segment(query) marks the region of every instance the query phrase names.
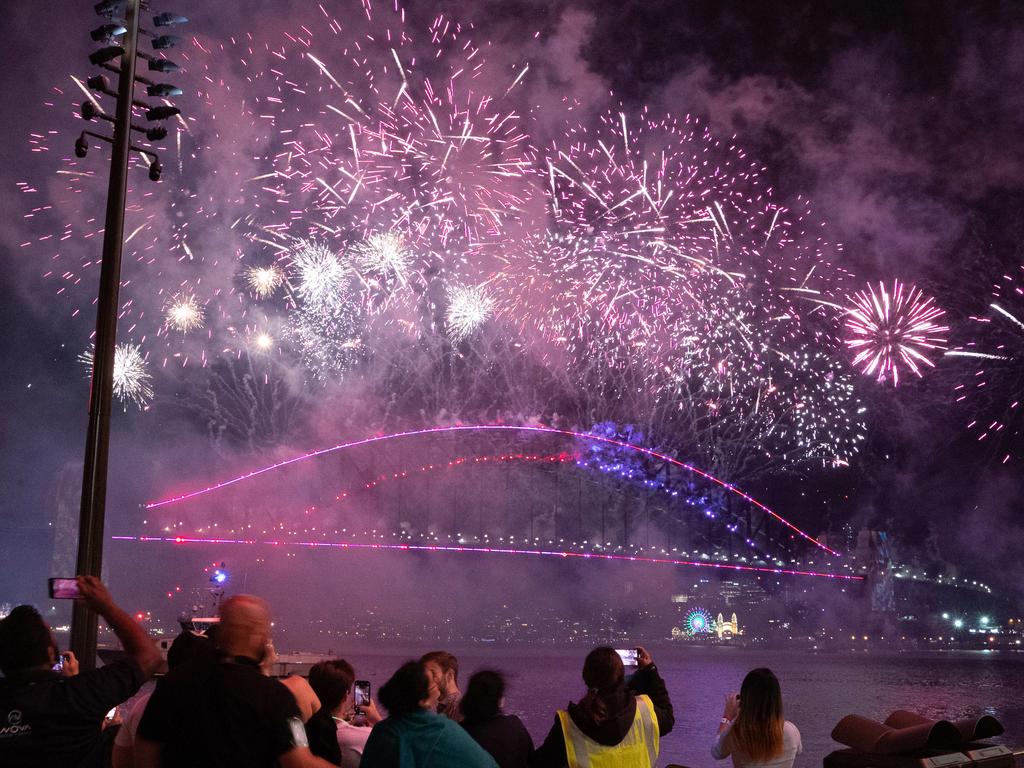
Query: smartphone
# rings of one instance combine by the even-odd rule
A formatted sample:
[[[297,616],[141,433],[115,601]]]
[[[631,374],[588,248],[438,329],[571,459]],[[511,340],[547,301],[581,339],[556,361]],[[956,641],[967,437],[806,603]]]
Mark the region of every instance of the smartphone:
[[[371,690],[371,685],[369,681],[361,680],[355,680],[353,690],[353,697],[354,713],[358,715],[362,713],[362,708],[370,704]]]
[[[58,661],[52,666],[52,670],[59,673],[63,671],[64,663],[64,657],[62,653],[58,658]]]
[[[76,599],[81,597],[76,577],[70,578],[51,578],[48,580],[49,592],[50,599]]]
[[[620,657],[624,666],[637,666],[638,663],[637,658],[637,649],[616,649],[616,652]]]

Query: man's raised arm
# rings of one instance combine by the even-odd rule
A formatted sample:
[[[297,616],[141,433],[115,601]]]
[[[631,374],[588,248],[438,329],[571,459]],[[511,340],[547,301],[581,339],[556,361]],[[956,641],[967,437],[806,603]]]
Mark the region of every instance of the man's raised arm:
[[[146,632],[129,614],[115,604],[105,585],[95,576],[78,576],[77,580],[80,593],[85,603],[105,620],[121,643],[127,655],[138,664],[147,679],[153,676],[160,668],[162,660],[154,640]]]

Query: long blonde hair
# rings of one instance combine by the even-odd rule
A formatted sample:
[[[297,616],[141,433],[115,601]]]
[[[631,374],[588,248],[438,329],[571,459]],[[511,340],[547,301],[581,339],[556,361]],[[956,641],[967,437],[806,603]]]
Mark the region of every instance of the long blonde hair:
[[[774,674],[768,668],[757,668],[748,673],[742,683],[740,694],[740,710],[731,730],[734,750],[742,753],[755,762],[764,762],[779,756],[783,750],[783,733],[784,719],[780,685]]]

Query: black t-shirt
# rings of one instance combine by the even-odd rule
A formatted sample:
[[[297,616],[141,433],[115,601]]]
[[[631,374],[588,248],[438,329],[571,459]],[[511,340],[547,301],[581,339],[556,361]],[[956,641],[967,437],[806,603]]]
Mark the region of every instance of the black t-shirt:
[[[533,742],[527,730],[518,717],[511,715],[498,715],[483,720],[463,721],[461,725],[483,749],[491,755],[501,768],[526,768],[533,752]]]
[[[93,671],[84,672],[74,677],[65,677],[49,670],[30,670],[0,679],[0,767],[11,768],[31,767],[90,768],[100,765],[102,720],[109,710],[130,698],[143,684],[146,676],[134,661],[121,660]]]
[[[337,723],[331,715],[325,708],[322,708],[306,722],[306,732],[308,736],[310,750],[316,755],[335,765],[341,766],[341,752],[337,734]]]
[[[224,768],[255,768],[276,766],[278,757],[299,745],[306,746],[306,737],[297,705],[290,691],[280,682],[262,675],[255,661],[241,657],[233,659],[198,659],[172,670],[157,686],[147,705],[138,728],[138,736],[162,745],[163,768],[195,767]]]

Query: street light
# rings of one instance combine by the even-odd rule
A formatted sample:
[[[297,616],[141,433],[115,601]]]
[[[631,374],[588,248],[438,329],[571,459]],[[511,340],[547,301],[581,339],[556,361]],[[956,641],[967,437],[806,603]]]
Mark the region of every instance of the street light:
[[[117,91],[111,91],[104,75],[88,78],[89,88],[116,99],[115,115],[110,117],[92,99],[82,103],[80,114],[84,120],[102,119],[113,124],[112,137],[84,130],[74,142],[75,157],[86,158],[89,149],[88,136],[110,144],[112,148],[99,287],[88,426],[84,461],[76,574],[101,576],[113,374],[128,168],[131,151],[149,159],[149,179],[159,180],[162,169],[157,153],[131,145],[131,130],[143,132],[150,141],[164,139],[167,129],[132,125],[133,108],[173,110],[168,116],[179,114],[177,108],[150,105],[134,100],[134,83],[139,80],[150,86],[157,85],[136,76],[138,49],[140,0],[102,0],[93,7],[108,22],[91,31],[91,37],[98,42],[107,42],[116,37],[122,38],[121,45],[106,45],[89,55],[90,62],[118,75]],[[84,671],[94,669],[96,660],[97,615],[79,601],[74,601],[70,643]],[[155,57],[144,54],[153,70]],[[174,66],[161,71],[176,71]],[[120,21],[122,7],[125,21]]]

